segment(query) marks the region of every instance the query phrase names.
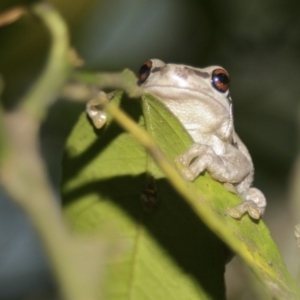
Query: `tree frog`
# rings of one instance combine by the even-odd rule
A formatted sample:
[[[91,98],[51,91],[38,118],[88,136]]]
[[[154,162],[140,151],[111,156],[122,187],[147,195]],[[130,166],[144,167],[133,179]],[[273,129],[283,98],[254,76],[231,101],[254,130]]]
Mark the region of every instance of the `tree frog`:
[[[195,142],[186,152],[176,158],[176,162],[182,165],[181,174],[187,180],[192,181],[206,169],[214,179],[225,184],[230,184],[243,200],[242,204],[228,210],[229,215],[235,218],[239,218],[247,212],[253,219],[260,219],[264,212],[266,205],[266,199],[261,191],[251,186],[253,181],[254,169],[251,157],[246,147],[235,131],[233,122],[232,101],[229,90],[230,83],[229,76],[226,70],[219,66],[211,66],[203,69],[179,64],[167,64],[157,59],[150,59],[139,70],[139,85],[145,90],[158,97],[165,105],[179,120]]]

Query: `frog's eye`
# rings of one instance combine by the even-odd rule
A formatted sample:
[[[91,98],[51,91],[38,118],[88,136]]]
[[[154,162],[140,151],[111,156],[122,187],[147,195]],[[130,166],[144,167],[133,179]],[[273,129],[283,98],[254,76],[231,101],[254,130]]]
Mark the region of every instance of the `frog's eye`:
[[[211,81],[214,88],[220,92],[224,93],[227,91],[228,91],[230,85],[229,74],[224,69],[218,68],[219,69],[215,69],[212,73]]]
[[[148,61],[144,63],[141,67],[139,71],[139,84],[141,84],[145,82],[149,76],[152,66],[152,62],[153,61],[149,60]]]

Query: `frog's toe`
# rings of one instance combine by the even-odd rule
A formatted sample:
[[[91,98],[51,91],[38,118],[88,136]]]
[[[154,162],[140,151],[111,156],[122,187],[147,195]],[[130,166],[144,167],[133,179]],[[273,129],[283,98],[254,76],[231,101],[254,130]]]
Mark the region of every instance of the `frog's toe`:
[[[247,192],[246,197],[245,195],[245,200],[250,202],[248,209],[250,216],[256,219],[259,219],[263,214],[265,210],[267,202],[266,203],[266,199],[263,193],[259,190],[257,188],[251,187]]]
[[[258,204],[253,201],[250,200],[246,201],[248,200],[244,201],[240,204],[232,208],[229,208],[227,211],[230,216],[237,219],[241,218],[244,214],[248,213],[253,219],[257,219],[257,220],[261,218],[263,214],[264,211],[265,210],[258,206]]]
[[[199,174],[194,174],[191,170],[191,169],[187,167],[184,167],[180,169],[180,174],[181,172],[182,177],[189,181],[193,181],[197,176]]]
[[[262,216],[264,211],[264,209],[260,208],[257,203],[252,202],[254,203],[250,203],[247,210],[248,210],[249,215],[254,219],[255,219],[259,220]]]
[[[248,213],[253,219],[257,219],[257,220],[261,218],[264,212],[266,205],[266,201],[265,197],[261,191],[256,188],[251,187],[247,191],[247,192],[242,195],[244,200],[242,203],[235,207],[231,208],[228,210],[228,214],[234,218],[240,218],[246,213]]]
[[[227,213],[232,217],[238,219],[242,217],[247,211],[248,203],[247,205],[246,201],[243,201],[242,203],[234,207],[229,208],[227,209]]]

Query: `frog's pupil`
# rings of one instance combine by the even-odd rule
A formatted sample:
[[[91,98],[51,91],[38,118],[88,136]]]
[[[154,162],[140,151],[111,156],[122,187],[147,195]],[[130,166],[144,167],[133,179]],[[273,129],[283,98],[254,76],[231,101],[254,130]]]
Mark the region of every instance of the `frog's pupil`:
[[[216,90],[217,89],[220,92],[225,93],[229,88],[230,81],[229,78],[228,74],[222,69],[217,69],[213,71],[212,80],[212,84]]]
[[[217,77],[217,81],[223,82],[222,83],[227,85],[228,83],[229,85],[229,78],[224,74],[219,74],[215,77]]]

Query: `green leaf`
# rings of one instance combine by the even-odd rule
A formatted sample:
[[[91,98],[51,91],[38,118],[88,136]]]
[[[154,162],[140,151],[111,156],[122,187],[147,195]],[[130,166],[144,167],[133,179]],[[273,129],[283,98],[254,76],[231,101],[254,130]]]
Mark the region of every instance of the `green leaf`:
[[[235,195],[229,192],[219,183],[213,180],[207,174],[204,176],[200,176],[192,183],[186,183],[186,190],[195,192],[193,199],[187,199],[198,215],[218,236],[238,254],[258,277],[267,289],[270,296],[276,299],[300,299],[299,289],[290,275],[287,270],[280,253],[267,228],[262,220],[258,221],[252,220],[249,216],[245,216],[240,220],[236,220],[226,215],[227,208],[237,205],[241,200]],[[146,122],[148,130],[165,153],[172,159],[185,151],[188,147],[192,145],[192,140],[180,123],[175,120],[173,115],[164,107],[160,101],[150,94],[144,96],[143,108],[147,113]]]
[[[63,179],[62,190],[66,216],[74,230],[108,236],[106,231],[111,231],[113,236],[123,242],[125,250],[123,254],[106,263],[106,282],[102,288],[105,299],[225,299],[224,274],[224,254],[226,250],[221,242],[201,221],[185,201],[173,189],[160,172],[154,170],[154,166],[143,148],[129,133],[125,132],[109,118],[107,126],[99,131],[94,130],[86,115],[82,114],[67,142],[63,165]],[[154,186],[158,193],[153,206],[141,201],[141,193],[152,181],[149,172],[153,171],[158,176]],[[140,103],[126,99],[121,105],[143,128],[144,124]],[[118,104],[123,94],[117,93],[113,101]]]
[[[280,254],[267,229],[262,221],[254,222],[246,216],[240,220],[235,220],[226,215],[226,209],[237,204],[240,200],[237,196],[230,193],[219,183],[214,181],[207,175],[198,177],[194,183],[186,183],[186,190],[195,191],[195,197],[186,201],[176,193],[144,150],[131,134],[122,131],[110,117],[105,128],[95,131],[84,113],[80,118],[68,140],[63,165],[63,181],[62,190],[65,207],[66,216],[74,230],[102,235],[107,235],[107,231],[112,232],[112,236],[124,242],[124,253],[106,264],[106,283],[102,288],[106,299],[225,299],[225,292],[223,274],[226,249],[215,235],[217,235],[239,254],[262,282],[275,299],[299,299],[299,291],[286,269]],[[130,100],[122,99],[121,105],[141,127],[145,126],[171,161],[193,142],[177,119],[154,97],[146,94],[143,98],[144,119],[141,113],[139,103]],[[122,97],[122,93],[117,93],[112,101],[119,105]],[[144,203],[140,199],[141,191],[146,188],[151,191],[143,195]],[[204,226],[203,222],[213,230],[214,234]],[[154,183],[151,176],[156,178]]]

